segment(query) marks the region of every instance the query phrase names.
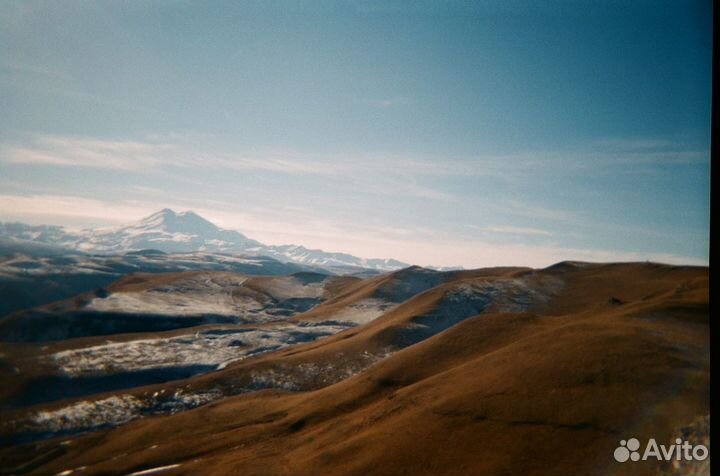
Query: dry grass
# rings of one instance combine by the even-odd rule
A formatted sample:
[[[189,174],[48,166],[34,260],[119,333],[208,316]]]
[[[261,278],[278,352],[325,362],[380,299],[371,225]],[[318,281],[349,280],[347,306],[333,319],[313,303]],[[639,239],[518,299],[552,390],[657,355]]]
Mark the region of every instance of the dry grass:
[[[309,362],[337,371],[337,376],[306,375],[299,392],[268,390],[229,397],[203,407],[173,415],[142,419],[114,429],[74,438],[68,446],[52,440],[0,451],[6,468],[35,459],[27,474],[52,474],[86,465],[82,474],[124,474],[153,467],[181,464],[161,474],[244,475],[429,475],[655,475],[662,469],[652,463],[617,464],[611,455],[619,440],[631,436],[669,441],[680,427],[709,412],[709,348],[708,269],[646,263],[579,266],[568,262],[541,271],[505,269],[450,274],[371,323],[313,343],[273,353],[175,385],[192,385],[194,389],[221,388],[228,394],[256,372],[284,369],[289,375]],[[435,316],[458,284],[485,280],[522,279],[539,289],[562,282],[545,300],[520,313],[491,308],[411,346],[397,336],[423,316]],[[321,318],[345,303],[398,290],[398,282],[412,277],[395,274],[349,283],[331,300],[298,319]],[[380,356],[389,355],[349,378],[342,378],[349,365],[362,365],[367,354]]]

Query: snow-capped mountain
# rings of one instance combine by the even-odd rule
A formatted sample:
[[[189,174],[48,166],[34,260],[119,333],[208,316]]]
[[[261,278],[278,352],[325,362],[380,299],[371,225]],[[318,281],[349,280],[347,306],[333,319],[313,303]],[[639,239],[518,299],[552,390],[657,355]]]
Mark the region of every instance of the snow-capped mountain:
[[[158,249],[165,252],[187,252],[198,251],[221,252],[243,252],[249,248],[262,247],[261,243],[250,239],[236,231],[222,229],[192,211],[177,213],[169,209],[164,209],[143,219],[135,224],[118,228],[105,230],[97,229],[87,231],[77,244],[78,248],[85,251],[106,252],[124,251],[144,249]]]
[[[393,259],[369,259],[361,258],[345,253],[337,253],[327,252],[317,249],[309,249],[299,245],[281,245],[279,246],[265,246],[257,250],[257,252],[273,257],[281,261],[290,261],[307,265],[332,268],[347,267],[356,267],[383,271],[400,269],[410,265]]]
[[[366,259],[343,253],[332,253],[317,249],[310,249],[297,245],[266,245],[250,238],[237,231],[220,228],[192,211],[176,212],[170,209],[163,209],[131,225],[113,228],[100,228],[84,230],[79,232],[68,232],[61,227],[40,225],[34,226],[17,223],[0,223],[0,237],[62,246],[86,252],[103,253],[117,253],[147,249],[154,249],[169,253],[199,251],[221,253],[262,255],[272,257],[283,262],[319,267],[334,271],[349,272],[365,269],[388,271],[400,269],[410,265],[393,259]]]

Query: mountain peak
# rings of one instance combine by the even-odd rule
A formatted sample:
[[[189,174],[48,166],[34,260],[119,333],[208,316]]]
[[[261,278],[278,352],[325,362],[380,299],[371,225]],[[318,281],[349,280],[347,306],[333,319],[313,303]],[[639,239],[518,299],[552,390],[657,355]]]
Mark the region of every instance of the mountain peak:
[[[176,212],[169,208],[165,208],[142,219],[138,222],[142,224],[145,223],[151,223],[168,220],[173,218],[177,216]]]
[[[190,211],[176,212],[169,208],[165,208],[143,219],[134,227],[145,229],[155,229],[171,232],[202,233],[210,231],[214,232],[220,230],[217,226],[194,212]]]

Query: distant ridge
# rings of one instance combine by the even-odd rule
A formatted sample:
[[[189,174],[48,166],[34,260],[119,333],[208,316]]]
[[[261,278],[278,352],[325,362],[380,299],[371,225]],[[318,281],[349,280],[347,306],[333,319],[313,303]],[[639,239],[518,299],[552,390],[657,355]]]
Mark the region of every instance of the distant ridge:
[[[296,263],[344,273],[371,270],[381,272],[398,270],[411,265],[394,259],[369,259],[357,257],[346,253],[328,252],[318,249],[310,249],[300,245],[266,245],[235,230],[222,229],[193,211],[177,212],[167,207],[132,224],[111,228],[97,228],[68,233],[63,227],[41,225],[36,226],[19,223],[0,223],[0,238],[21,240],[68,248],[79,251],[97,253],[121,253],[150,249],[167,253],[186,252],[237,253],[269,256],[286,263]],[[433,268],[442,270],[447,268]]]

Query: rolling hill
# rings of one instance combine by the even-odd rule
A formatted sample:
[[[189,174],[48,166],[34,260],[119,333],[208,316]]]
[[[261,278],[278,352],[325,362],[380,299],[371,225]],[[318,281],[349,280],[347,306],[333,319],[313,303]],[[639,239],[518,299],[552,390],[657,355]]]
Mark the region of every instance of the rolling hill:
[[[544,269],[504,268],[441,272],[414,267],[369,278],[322,278],[324,299],[309,309],[290,313],[277,320],[236,324],[214,324],[151,333],[139,332],[61,340],[40,345],[27,342],[2,344],[4,381],[18,382],[13,391],[21,393],[59,371],[69,379],[127,377],[120,354],[137,351],[129,362],[140,362],[145,342],[154,340],[153,355],[193,336],[213,335],[227,337],[215,350],[241,349],[209,371],[160,383],[108,390],[23,406],[7,406],[12,392],[5,391],[0,456],[6,474],[121,474],[146,471],[164,474],[333,475],[560,475],[655,475],[676,470],[653,461],[619,464],[611,457],[620,440],[632,437],[670,442],[689,427],[697,428],[709,413],[709,297],[707,268],[640,263],[599,264],[564,262]],[[287,325],[296,330],[325,329],[326,333],[252,353],[263,344],[241,335],[251,332],[273,335]],[[121,281],[109,288],[114,293],[142,293],[180,281],[175,275],[144,282]],[[304,277],[303,288],[318,278]],[[259,289],[278,288],[265,282]]]

